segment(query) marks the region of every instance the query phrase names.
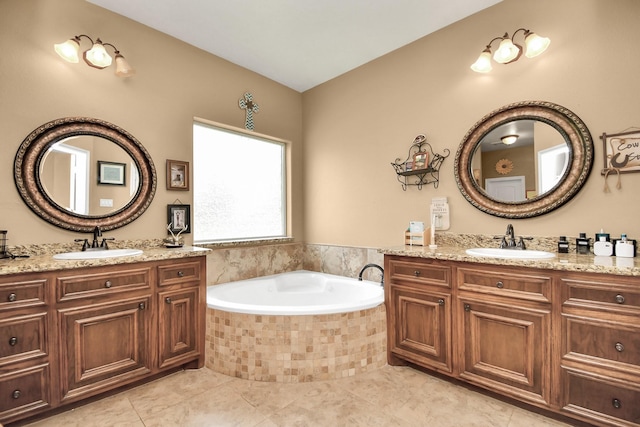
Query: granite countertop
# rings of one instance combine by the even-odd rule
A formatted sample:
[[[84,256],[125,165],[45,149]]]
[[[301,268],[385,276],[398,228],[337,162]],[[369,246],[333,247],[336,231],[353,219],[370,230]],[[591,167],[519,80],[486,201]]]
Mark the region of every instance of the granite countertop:
[[[393,255],[424,258],[453,261],[473,262],[486,264],[520,266],[563,271],[603,273],[631,276],[640,276],[640,258],[603,257],[599,256],[578,254],[574,252],[566,254],[556,253],[556,258],[546,259],[507,259],[471,256],[465,253],[467,248],[479,247],[474,245],[464,246],[439,245],[435,249],[413,245],[378,249],[380,253],[387,255]],[[542,248],[552,252],[548,248]]]
[[[73,260],[57,260],[53,258],[53,253],[47,253],[31,255],[27,258],[4,259],[0,259],[0,276],[18,273],[37,272],[41,272],[89,267],[135,263],[149,261],[157,261],[171,259],[175,259],[204,256],[210,251],[209,249],[191,246],[185,246],[178,248],[150,247],[141,248],[144,253],[134,256],[120,257],[97,259]]]

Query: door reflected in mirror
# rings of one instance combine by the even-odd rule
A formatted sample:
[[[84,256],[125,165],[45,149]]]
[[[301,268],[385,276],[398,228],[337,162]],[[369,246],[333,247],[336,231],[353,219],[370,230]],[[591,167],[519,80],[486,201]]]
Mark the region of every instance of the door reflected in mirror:
[[[123,208],[134,198],[139,189],[139,172],[132,157],[123,149],[116,144],[99,136],[87,135],[68,137],[52,145],[43,157],[40,166],[40,175],[42,187],[47,196],[62,209],[79,215],[92,216],[98,216],[107,215]],[[129,165],[125,169],[128,174],[125,180],[126,185],[122,186],[106,185],[98,185],[98,165],[99,161],[105,161]]]
[[[554,188],[567,173],[570,154],[569,147],[562,134],[548,124],[538,120],[518,119],[503,124],[488,132],[479,142],[471,160],[471,175],[477,184],[490,198],[503,202],[520,202],[543,196]]]

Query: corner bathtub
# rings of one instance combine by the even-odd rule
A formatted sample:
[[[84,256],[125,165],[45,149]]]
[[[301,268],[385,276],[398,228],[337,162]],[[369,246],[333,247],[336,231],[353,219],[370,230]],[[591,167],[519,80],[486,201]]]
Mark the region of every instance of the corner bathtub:
[[[386,365],[386,316],[383,290],[379,283],[308,271],[296,271],[207,287],[207,332],[206,365],[214,371],[240,378],[262,381],[285,382],[302,382],[347,377]]]

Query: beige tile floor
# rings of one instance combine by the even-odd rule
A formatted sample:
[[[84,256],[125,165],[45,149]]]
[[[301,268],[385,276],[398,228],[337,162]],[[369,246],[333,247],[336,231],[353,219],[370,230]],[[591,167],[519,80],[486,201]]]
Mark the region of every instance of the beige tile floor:
[[[377,370],[344,379],[306,383],[270,383],[242,380],[219,374],[207,369],[181,371],[152,382],[31,424],[30,427],[91,427],[98,426],[141,427],[250,426],[262,427],[285,426],[412,426],[447,427],[451,426],[534,427],[569,426],[561,423],[410,368],[386,366]]]

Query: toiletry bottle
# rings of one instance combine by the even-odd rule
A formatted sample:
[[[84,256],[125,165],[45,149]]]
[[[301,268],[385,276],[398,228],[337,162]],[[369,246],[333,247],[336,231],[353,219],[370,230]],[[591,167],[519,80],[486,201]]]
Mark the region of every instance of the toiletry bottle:
[[[620,257],[631,258],[635,256],[635,247],[634,243],[628,240],[626,234],[622,233],[620,239],[616,242],[615,247],[615,253],[616,257]]]
[[[588,238],[586,237],[586,233],[580,233],[579,237],[576,240],[576,252],[579,254],[589,254],[590,252],[590,242]]]
[[[566,239],[566,236],[560,236],[560,238],[558,242],[558,253],[568,253],[569,251],[569,243]]]
[[[607,240],[607,235],[601,232],[597,234],[598,240],[594,242],[593,251],[594,249],[594,255],[599,256],[611,256],[613,253],[613,244]]]

